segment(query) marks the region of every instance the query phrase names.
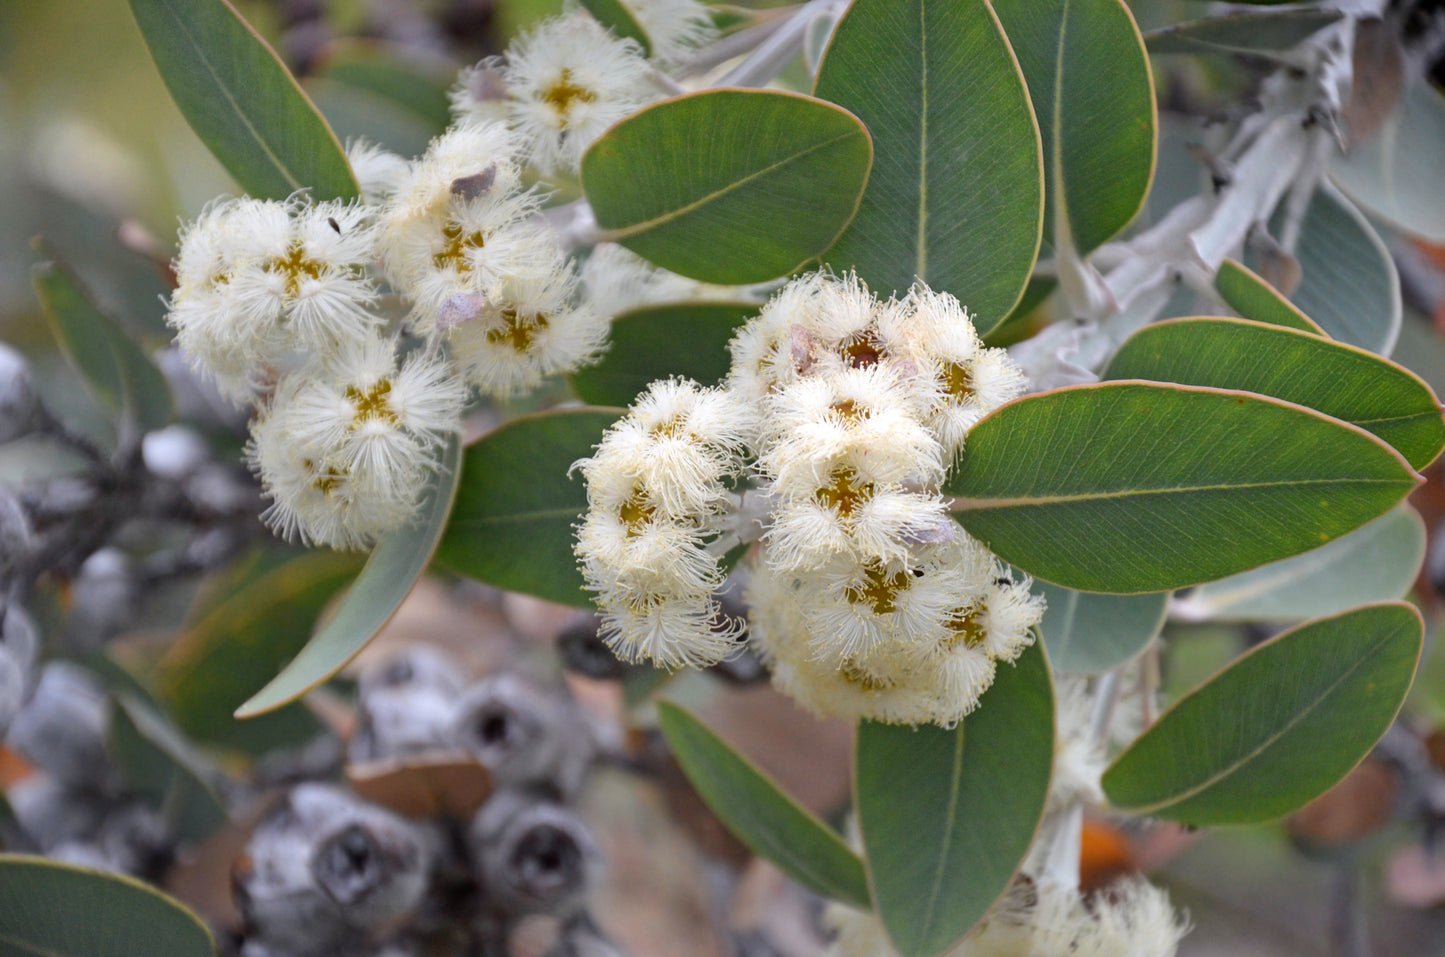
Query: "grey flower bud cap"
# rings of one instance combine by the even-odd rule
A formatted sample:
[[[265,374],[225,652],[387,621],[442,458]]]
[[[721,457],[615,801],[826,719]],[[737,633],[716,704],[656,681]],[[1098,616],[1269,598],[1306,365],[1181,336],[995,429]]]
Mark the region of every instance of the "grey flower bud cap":
[[[468,833],[468,844],[485,903],[489,908],[513,915],[532,913],[566,913],[577,907],[596,884],[602,871],[602,857],[592,836],[580,819],[560,805],[539,802],[535,794],[524,791],[502,791],[494,795],[475,817]]]
[[[9,442],[29,434],[36,426],[40,409],[40,401],[27,360],[21,353],[6,344],[0,343],[0,444]]]
[[[0,608],[3,619],[0,623],[0,739],[3,739],[12,722],[21,710],[28,692],[39,643],[38,634],[31,619],[17,604]]]

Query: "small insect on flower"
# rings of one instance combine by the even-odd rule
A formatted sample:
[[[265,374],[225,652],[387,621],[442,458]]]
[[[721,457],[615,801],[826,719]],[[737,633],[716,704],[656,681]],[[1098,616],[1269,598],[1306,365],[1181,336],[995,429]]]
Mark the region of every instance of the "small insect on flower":
[[[551,18],[513,40],[504,58],[487,59],[463,74],[452,94],[453,109],[460,121],[495,121],[505,105],[505,119],[521,138],[523,156],[544,176],[577,170],[583,152],[605,129],[662,95],[649,78],[650,68],[636,40],[618,38],[589,16],[579,12]]]

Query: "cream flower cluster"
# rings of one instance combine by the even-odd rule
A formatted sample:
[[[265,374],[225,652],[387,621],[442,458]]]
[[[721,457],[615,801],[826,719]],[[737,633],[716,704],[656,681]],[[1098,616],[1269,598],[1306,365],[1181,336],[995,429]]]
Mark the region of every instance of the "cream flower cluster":
[[[629,660],[650,660],[665,668],[710,665],[735,651],[736,630],[725,625],[714,595],[725,579],[718,554],[708,546],[718,540],[732,503],[728,487],[742,472],[747,438],[755,427],[751,411],[722,389],[703,389],[688,380],[655,381],[622,421],[606,433],[594,456],[576,463],[587,481],[590,508],[579,528],[577,549],[583,572],[605,614],[602,636],[619,656]]]
[[[952,725],[975,707],[1000,661],[1011,661],[1027,646],[1043,605],[1000,561],[952,522],[939,489],[974,421],[1024,390],[1024,379],[1002,351],[983,347],[965,310],[952,297],[917,285],[904,299],[879,302],[857,278],[818,273],[789,282],[733,340],[733,369],[723,391],[705,390],[733,415],[725,432],[688,431],[710,468],[682,472],[678,457],[643,452],[634,438],[658,395],[650,392],[582,464],[591,504],[576,549],[605,617],[608,641],[622,658],[652,660],[665,667],[716,662],[735,647],[719,638],[703,591],[721,582],[716,555],[746,518],[728,513],[743,501],[728,489],[747,462],[751,500],[765,502],[760,547],[748,560],[751,639],[772,667],[774,682],[813,711],[855,718]],[[676,551],[664,561],[641,549],[656,522],[684,538],[706,574],[679,574]],[[669,618],[659,611],[641,622],[636,610],[670,608],[671,585],[650,590],[632,584],[652,575],[685,584],[692,614]],[[700,488],[704,475],[710,491],[704,509],[661,494],[670,483]],[[638,553],[626,561],[600,543],[596,529],[604,527]]]
[[[1127,879],[1086,898],[1075,889],[1062,888],[1050,882],[1017,882],[973,933],[944,956],[955,957],[1174,957],[1188,926],[1175,912],[1165,892],[1141,879]],[[824,915],[837,934],[827,957],[897,957],[880,920],[873,914],[833,904]]]
[[[610,126],[665,95],[654,71],[680,62],[716,35],[707,7],[695,0],[617,0],[619,6],[644,30],[651,48],[650,58],[636,39],[620,38],[580,9],[547,20],[515,38],[503,56],[489,58],[464,71],[450,94],[454,113],[460,122],[504,122],[519,136],[524,160],[544,176],[576,172],[585,149]]]

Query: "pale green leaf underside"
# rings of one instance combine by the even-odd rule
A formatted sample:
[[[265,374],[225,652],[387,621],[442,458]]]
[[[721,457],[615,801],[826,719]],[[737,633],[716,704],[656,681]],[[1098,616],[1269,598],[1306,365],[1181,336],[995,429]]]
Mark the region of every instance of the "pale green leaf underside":
[[[1110,595],[1076,591],[1040,581],[1035,590],[1043,595],[1047,602],[1045,615],[1039,626],[1053,667],[1062,672],[1098,674],[1127,662],[1145,648],[1159,632],[1164,622],[1169,596],[1168,592],[1140,595]]]
[[[299,189],[309,189],[316,200],[356,198],[360,192],[339,141],[274,52],[226,0],[131,0],[131,8],[167,88],[194,131],[249,194],[262,199],[283,199]]]
[[[365,565],[328,621],[282,671],[236,711],[236,718],[251,718],[290,703],[331,678],[350,662],[391,619],[428,565],[445,528],[460,481],[461,440],[454,434],[447,437],[438,465],[430,479],[418,513],[409,525],[382,538],[375,546]]]

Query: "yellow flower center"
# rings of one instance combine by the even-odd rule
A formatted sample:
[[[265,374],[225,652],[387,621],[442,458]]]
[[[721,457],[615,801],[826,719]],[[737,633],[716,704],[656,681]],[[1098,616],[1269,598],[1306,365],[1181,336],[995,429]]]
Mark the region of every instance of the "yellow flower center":
[[[368,390],[363,391],[354,386],[348,386],[344,394],[352,404],[354,412],[353,426],[364,421],[375,419],[384,420],[394,425],[398,424],[398,416],[391,406],[389,400],[392,385],[389,379],[381,379]]]
[[[460,224],[450,220],[442,229],[442,235],[445,241],[442,249],[433,255],[433,264],[437,269],[454,268],[460,274],[470,273],[472,267],[466,255],[470,250],[483,248],[485,238],[479,230],[467,234]]]
[[[643,527],[650,522],[656,511],[654,507],[647,502],[642,488],[638,486],[619,509],[619,518],[627,528],[627,538],[635,537],[641,533]]]
[[[266,267],[268,271],[285,276],[285,295],[289,298],[294,298],[299,295],[301,281],[304,276],[315,280],[321,277],[322,265],[307,257],[300,242],[293,242],[288,249],[286,256],[270,260]],[[218,282],[225,281],[219,275],[214,279]]]
[[[899,595],[910,587],[914,578],[906,568],[890,574],[878,562],[872,562],[865,569],[864,582],[860,585],[847,588],[845,594],[851,604],[868,605],[878,615],[889,614],[896,611],[896,601]]]
[[[947,629],[951,632],[951,636],[944,641],[946,646],[950,651],[960,643],[970,648],[976,648],[982,645],[986,638],[986,631],[982,623],[982,619],[986,610],[984,606],[980,605],[970,609],[964,608],[955,609],[949,616],[946,622]]]
[[[596,95],[591,91],[576,84],[573,80],[572,71],[564,68],[560,73],[557,81],[543,91],[541,99],[553,108],[565,126],[568,114],[575,103],[590,103],[596,101]]]
[[[959,400],[967,399],[975,393],[971,369],[957,363],[949,363],[944,368],[940,376],[944,388],[947,393]]]
[[[816,502],[834,511],[842,518],[850,517],[856,509],[872,497],[874,490],[874,484],[870,482],[860,482],[856,471],[847,465],[833,470],[829,477],[829,484],[817,490],[814,497]]]
[[[892,681],[879,677],[864,669],[852,659],[845,659],[839,670],[844,680],[867,693],[874,693],[889,690],[895,686]]]
[[[548,328],[547,318],[542,315],[521,316],[515,309],[511,307],[501,310],[502,328],[489,330],[486,334],[487,342],[494,344],[507,344],[518,352],[526,352],[533,345],[537,331]]]

